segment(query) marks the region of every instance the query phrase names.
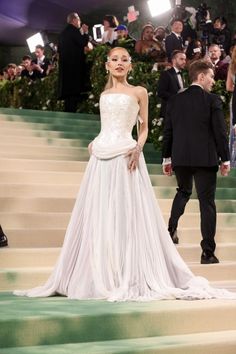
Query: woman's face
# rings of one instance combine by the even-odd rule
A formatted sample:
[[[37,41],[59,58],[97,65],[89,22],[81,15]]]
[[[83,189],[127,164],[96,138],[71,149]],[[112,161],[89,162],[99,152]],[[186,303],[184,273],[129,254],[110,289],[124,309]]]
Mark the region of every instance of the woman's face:
[[[105,32],[109,27],[110,29],[110,23],[106,20],[103,21],[104,28]]]
[[[143,34],[143,38],[141,39],[146,40],[152,40],[154,35],[154,31],[152,27],[146,27],[144,30]]]
[[[106,68],[110,73],[112,76],[117,77],[126,77],[128,73],[131,69],[131,59],[127,51],[122,49],[114,49],[109,56],[106,64]]]

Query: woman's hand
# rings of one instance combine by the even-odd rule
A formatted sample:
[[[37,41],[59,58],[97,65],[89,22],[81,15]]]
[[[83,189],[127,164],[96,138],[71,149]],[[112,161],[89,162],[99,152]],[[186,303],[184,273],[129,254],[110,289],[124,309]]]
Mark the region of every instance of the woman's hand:
[[[131,173],[133,171],[138,167],[140,154],[142,150],[141,146],[138,143],[135,148],[129,150],[125,156],[125,157],[129,157],[128,165],[128,169],[130,170]]]

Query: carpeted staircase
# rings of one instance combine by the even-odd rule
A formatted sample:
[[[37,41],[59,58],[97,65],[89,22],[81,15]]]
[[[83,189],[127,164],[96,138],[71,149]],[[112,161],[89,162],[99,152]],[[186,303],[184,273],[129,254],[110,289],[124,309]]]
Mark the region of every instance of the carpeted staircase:
[[[87,145],[99,131],[99,121],[97,115],[81,115],[0,108],[0,221],[9,239],[9,248],[0,249],[0,343],[0,354],[79,353],[127,353],[230,354],[236,354],[236,301],[163,301],[147,303],[109,303],[102,301],[69,301],[62,297],[43,299],[31,299],[14,297],[8,292],[14,289],[22,289],[38,285],[46,280],[58,256],[70,215],[88,159]],[[181,221],[179,230],[180,242],[178,250],[195,274],[205,276],[215,285],[236,290],[236,171],[233,170],[228,178],[219,177],[217,192],[218,224],[216,237],[217,245],[216,253],[221,262],[216,265],[200,265],[200,237],[198,203],[194,194]],[[153,148],[151,144],[147,144],[144,151],[154,189],[166,220],[167,221],[172,200],[175,193],[175,178],[161,175],[160,156]]]

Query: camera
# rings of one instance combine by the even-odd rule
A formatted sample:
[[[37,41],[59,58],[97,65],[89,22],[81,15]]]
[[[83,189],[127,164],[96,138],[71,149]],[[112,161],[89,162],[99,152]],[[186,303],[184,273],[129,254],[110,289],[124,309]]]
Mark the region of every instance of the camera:
[[[208,14],[208,10],[211,8],[205,3],[201,3],[197,9],[196,17],[197,25],[197,30],[204,30],[204,26],[206,25],[206,19]]]

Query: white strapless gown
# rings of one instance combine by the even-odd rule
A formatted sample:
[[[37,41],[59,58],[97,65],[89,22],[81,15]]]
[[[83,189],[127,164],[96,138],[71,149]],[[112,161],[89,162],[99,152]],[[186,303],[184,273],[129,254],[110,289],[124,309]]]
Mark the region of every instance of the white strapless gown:
[[[31,297],[44,297],[61,294],[73,299],[106,299],[110,301],[125,301],[129,300],[146,301],[157,299],[198,299],[221,298],[236,299],[236,293],[231,293],[226,290],[211,288],[205,278],[194,276],[180,256],[170,237],[155,196],[149,177],[143,155],[140,156],[139,168],[135,172],[129,173],[127,166],[127,159],[124,155],[128,150],[137,144],[131,134],[133,127],[136,123],[139,110],[139,106],[134,97],[120,93],[114,94],[103,94],[100,99],[101,121],[101,132],[93,142],[93,152],[88,164],[66,233],[64,243],[57,263],[47,282],[42,286],[24,291],[15,291],[15,295],[25,295]]]

